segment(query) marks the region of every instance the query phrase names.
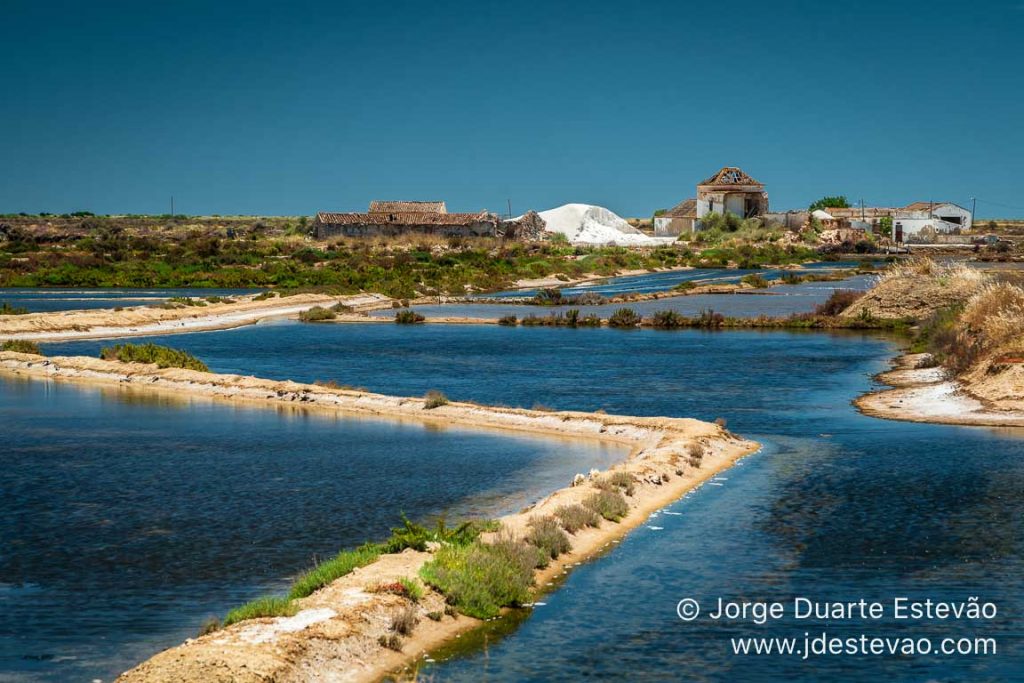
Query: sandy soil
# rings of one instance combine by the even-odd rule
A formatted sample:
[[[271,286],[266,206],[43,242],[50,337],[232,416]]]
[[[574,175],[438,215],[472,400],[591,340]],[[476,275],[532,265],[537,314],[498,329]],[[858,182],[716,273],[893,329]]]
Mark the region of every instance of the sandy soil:
[[[740,439],[714,424],[684,418],[636,417],[567,411],[551,412],[452,403],[427,411],[422,398],[398,397],[312,385],[124,363],[81,357],[44,357],[0,351],[0,371],[20,376],[134,388],[221,400],[295,405],[344,413],[536,433],[566,438],[588,438],[632,446],[628,458],[612,470],[631,472],[637,480],[628,515],[619,523],[603,521],[600,527],[581,531],[571,537],[572,550],[535,575],[539,587],[615,541],[655,512],[758,448],[756,443]],[[427,613],[443,610],[443,597],[430,589],[419,603],[413,604],[400,597],[367,589],[404,577],[414,577],[431,554],[409,551],[396,555],[388,555],[299,601],[300,611],[294,617],[258,619],[240,623],[160,653],[118,678],[124,683],[186,681],[370,681],[420,660],[428,651],[481,622],[464,616],[429,620]],[[520,534],[532,516],[550,514],[557,506],[579,501],[595,491],[593,472],[521,512],[502,519],[503,527]],[[391,615],[409,605],[419,614],[420,622],[399,653],[381,647],[378,638],[389,633]],[[686,456],[691,444],[700,444],[705,455],[699,468],[687,464]]]
[[[142,336],[226,329],[252,324],[268,318],[293,316],[315,305],[330,306],[336,303],[343,303],[357,310],[369,310],[385,304],[390,305],[390,299],[374,294],[335,296],[316,294],[299,294],[290,296],[256,300],[251,296],[237,298],[235,303],[223,303],[175,308],[165,308],[150,306],[127,307],[121,310],[107,309],[93,309],[5,316],[0,316],[0,339],[15,339],[41,341]]]
[[[894,360],[894,369],[877,376],[878,380],[895,388],[865,395],[855,400],[854,404],[865,414],[888,419],[945,424],[990,426],[1024,426],[1024,404],[1020,387],[988,386],[988,376],[983,369],[977,376],[968,375],[960,380],[950,379],[942,368],[920,366],[929,364],[930,354],[907,354]],[[985,397],[984,393],[995,394],[1003,397],[995,400]],[[1018,383],[1021,375],[1018,369],[1016,374]]]

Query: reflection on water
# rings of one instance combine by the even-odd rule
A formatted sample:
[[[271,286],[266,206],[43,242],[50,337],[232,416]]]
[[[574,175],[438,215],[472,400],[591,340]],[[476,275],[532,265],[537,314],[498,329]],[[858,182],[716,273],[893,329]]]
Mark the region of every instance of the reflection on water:
[[[274,411],[173,395],[1,378],[0,413],[4,441],[0,455],[0,659],[0,680],[106,680],[160,649],[193,635],[201,622],[267,590],[283,588],[289,576],[341,548],[385,535],[401,511],[420,518],[447,510],[454,516],[491,516],[517,509],[592,467],[604,467],[624,455],[623,449],[593,444],[370,419],[355,419],[285,405]]]
[[[581,566],[515,629],[492,621],[485,648],[448,649],[460,656],[422,671],[431,680],[545,681],[586,679],[749,681],[890,681],[1018,681],[1024,668],[1022,597],[1024,593],[1024,527],[1019,510],[1024,486],[1024,445],[1019,430],[964,428],[885,421],[859,415],[849,401],[872,386],[871,375],[885,368],[897,345],[879,335],[741,331],[730,332],[527,328],[367,325],[318,326],[280,323],[215,334],[162,338],[199,355],[216,370],[305,379],[331,379],[389,393],[417,395],[436,387],[454,398],[524,406],[539,402],[557,408],[602,409],[622,413],[727,418],[730,429],[765,443],[764,450],[659,514],[649,526],[640,528],[600,560]],[[973,595],[998,604],[999,618],[983,624],[784,620],[773,625],[679,621],[674,606],[683,597],[789,601],[798,596],[827,600],[889,600],[898,595],[963,600]],[[842,656],[813,658],[734,656],[728,652],[730,636],[797,636],[826,630],[838,636],[995,637],[998,656]],[[95,352],[98,343],[60,344],[62,352]]]

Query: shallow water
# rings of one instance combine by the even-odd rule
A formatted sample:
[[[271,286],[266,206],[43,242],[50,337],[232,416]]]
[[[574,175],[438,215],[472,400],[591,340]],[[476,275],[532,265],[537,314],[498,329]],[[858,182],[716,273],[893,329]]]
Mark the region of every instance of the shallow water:
[[[254,293],[261,291],[256,289],[178,288],[171,289],[149,288],[109,288],[105,289],[59,288],[0,288],[0,304],[6,303],[14,307],[26,308],[31,312],[41,312],[86,309],[98,309],[158,304],[174,297],[193,297],[200,298],[214,296],[228,297]]]
[[[745,269],[699,268],[614,277],[559,287],[563,294],[567,296],[591,292],[607,297],[631,293],[642,293],[667,291],[684,282],[691,282],[703,284],[717,284],[738,283],[745,275],[758,273],[767,280],[773,281],[781,278],[784,273],[812,271],[819,273],[856,267],[865,262],[858,261],[834,261],[802,264],[797,272],[791,269]],[[539,288],[524,288],[479,295],[489,297],[507,297],[534,296]],[[874,267],[883,267],[885,262],[866,261]]]
[[[810,312],[819,304],[823,303],[837,289],[864,291],[874,285],[877,275],[859,275],[839,281],[825,282],[808,282],[795,285],[782,285],[741,294],[709,294],[667,297],[656,300],[591,306],[539,306],[512,304],[452,304],[415,306],[414,311],[430,317],[443,316],[488,318],[496,319],[506,315],[515,315],[520,318],[530,315],[543,316],[553,313],[564,313],[571,308],[578,308],[582,314],[595,314],[606,318],[619,308],[628,307],[646,317],[660,310],[673,310],[688,316],[699,315],[701,311],[710,309],[731,317],[783,316],[795,313]],[[394,317],[394,310],[379,310],[370,314],[377,317]],[[643,278],[655,278],[652,274]]]
[[[872,334],[771,331],[636,330],[370,325],[304,325],[280,322],[224,332],[158,338],[201,356],[214,370],[307,380],[328,379],[390,393],[416,395],[437,387],[453,398],[529,406],[538,402],[557,408],[599,409],[622,413],[727,418],[730,429],[763,442],[766,448],[648,522],[600,559],[580,567],[507,637],[470,635],[438,656],[458,656],[422,671],[433,680],[539,681],[564,679],[759,681],[880,680],[1019,680],[1023,675],[1024,526],[1019,512],[1024,486],[1024,441],[1020,432],[884,421],[859,415],[850,405],[898,348],[894,342]],[[717,597],[753,600],[890,600],[899,595],[962,600],[974,595],[998,605],[998,618],[982,622],[782,621],[761,626],[738,622],[680,621],[675,611],[678,600],[694,596],[708,609]],[[730,636],[800,636],[825,631],[839,636],[995,637],[998,655],[838,656],[815,657],[732,655]],[[48,345],[53,352],[96,352],[99,342]]]
[[[621,459],[625,450],[596,444],[337,416],[298,409],[265,409],[133,392],[0,377],[0,422],[3,426],[0,474],[0,680],[109,680],[135,663],[194,634],[202,622],[269,590],[283,591],[289,576],[342,548],[385,536],[403,511],[416,520],[448,510],[452,516],[492,516],[513,511],[571,480],[574,474]]]

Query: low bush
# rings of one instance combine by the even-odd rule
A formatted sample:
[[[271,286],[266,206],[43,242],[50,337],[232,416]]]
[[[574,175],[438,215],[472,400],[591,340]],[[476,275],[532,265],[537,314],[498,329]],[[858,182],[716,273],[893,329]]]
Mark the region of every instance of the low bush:
[[[571,544],[568,538],[554,517],[532,517],[528,523],[528,530],[525,540],[532,545],[540,549],[546,558],[555,559],[560,555],[570,551]]]
[[[466,546],[449,545],[441,548],[432,560],[422,567],[420,574],[424,581],[438,590],[464,614],[483,619],[497,616],[502,607],[517,606],[529,601],[534,569],[541,563],[540,553],[537,548],[527,543],[503,537],[492,544],[476,542]]]
[[[720,313],[715,312],[711,309],[702,309],[700,314],[696,320],[695,325],[700,328],[711,329],[721,328],[725,322],[725,317]]]
[[[319,564],[296,579],[291,588],[289,597],[293,599],[306,597],[322,587],[327,585],[336,579],[348,574],[356,568],[368,565],[376,560],[382,552],[381,546],[377,544],[366,544],[354,550],[342,551],[333,558]]]
[[[850,290],[835,289],[826,301],[816,307],[815,312],[817,315],[828,316],[836,316],[840,314],[855,302],[861,298],[862,293]]]
[[[187,352],[150,343],[140,345],[129,343],[101,348],[100,357],[105,360],[115,360],[123,362],[131,362],[156,364],[160,368],[181,368],[205,372],[209,372],[209,368],[202,362]]]
[[[608,320],[609,327],[624,328],[631,328],[636,327],[641,323],[641,318],[636,312],[629,308],[620,308],[614,312]]]
[[[415,608],[408,604],[407,606],[399,610],[392,615],[391,624],[391,630],[404,636],[410,636],[419,621]]]
[[[402,638],[393,632],[392,634],[382,635],[378,638],[378,643],[383,647],[397,652],[401,652],[403,644]]]
[[[44,355],[41,350],[38,344],[32,341],[26,340],[7,340],[0,343],[0,350],[21,353],[40,355]]]
[[[599,327],[603,324],[601,318],[595,314],[589,314],[581,318],[577,323],[577,327]]]
[[[701,466],[705,451],[702,445],[698,443],[691,443],[688,447],[688,461],[691,466],[698,469]]]
[[[3,302],[0,306],[0,315],[21,315],[28,314],[29,310],[24,307],[19,307],[11,306],[8,302]]]
[[[418,602],[424,596],[424,589],[421,583],[413,579],[403,577],[399,579],[399,584],[403,586],[407,596],[412,602]]]
[[[182,306],[197,307],[203,307],[207,306],[207,302],[200,299],[196,299],[189,297],[171,297],[168,301],[171,303],[177,304]]]
[[[443,616],[443,612],[439,611],[431,611],[427,613],[427,617],[436,622],[441,620]]]
[[[629,496],[633,495],[635,491],[635,477],[630,473],[621,471],[618,471],[608,475],[606,481],[613,486],[622,489],[625,494]]]
[[[516,326],[518,322],[516,315],[505,315],[498,319],[498,324],[505,326]]]
[[[300,321],[307,322],[314,322],[337,319],[337,315],[333,310],[319,306],[315,306],[299,313],[299,317]]]
[[[441,391],[431,390],[424,397],[424,409],[428,410],[437,408],[449,404],[449,399]]]
[[[559,520],[563,528],[568,532],[573,534],[585,527],[598,527],[600,523],[600,516],[592,510],[578,504],[562,505],[555,510],[554,514]]]
[[[484,531],[495,531],[500,527],[496,521],[486,520],[470,520],[453,527],[448,527],[444,515],[438,517],[433,529],[413,522],[402,513],[402,526],[393,528],[391,535],[382,545],[382,551],[386,553],[397,553],[409,548],[420,551],[426,551],[428,543],[433,542],[444,544],[467,545],[477,539]]]
[[[654,313],[651,320],[652,327],[661,329],[674,329],[686,326],[689,323],[688,318],[677,312],[672,310],[662,310]]]
[[[741,279],[741,283],[748,284],[755,288],[766,288],[769,286],[769,282],[759,273],[753,273],[743,276]]]
[[[215,632],[221,629],[221,621],[216,617],[210,617],[202,623],[196,637],[201,637]]]
[[[425,316],[408,309],[398,311],[395,315],[395,322],[399,324],[414,324],[423,323],[425,320]]]
[[[619,492],[612,490],[598,490],[583,501],[583,505],[608,520],[614,522],[618,522],[628,513],[629,507],[624,497]]]
[[[294,616],[298,611],[298,606],[289,599],[275,596],[263,596],[232,610],[226,615],[223,623],[225,627],[238,622],[254,618],[267,617]]]
[[[271,291],[267,291],[259,294],[253,297],[252,301],[261,301],[276,297],[278,297],[278,293]]]

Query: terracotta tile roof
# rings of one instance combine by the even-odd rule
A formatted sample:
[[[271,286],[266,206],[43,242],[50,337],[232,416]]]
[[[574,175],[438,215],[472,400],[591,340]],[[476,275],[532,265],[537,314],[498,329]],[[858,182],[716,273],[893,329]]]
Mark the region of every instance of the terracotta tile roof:
[[[318,212],[316,221],[321,224],[336,225],[356,225],[360,224],[375,225],[469,225],[482,222],[498,222],[498,217],[487,212],[473,213],[447,213],[425,212],[364,213],[350,213]]]
[[[446,214],[447,212],[445,201],[389,201],[375,200],[370,202],[369,209],[369,213],[396,213],[425,212]]]
[[[690,198],[692,199],[686,199],[664,213],[663,216],[683,218],[696,218],[696,199]]]
[[[763,186],[763,185],[751,177],[737,167],[722,167],[717,173],[700,183],[703,186],[707,185],[722,186],[751,185]]]

